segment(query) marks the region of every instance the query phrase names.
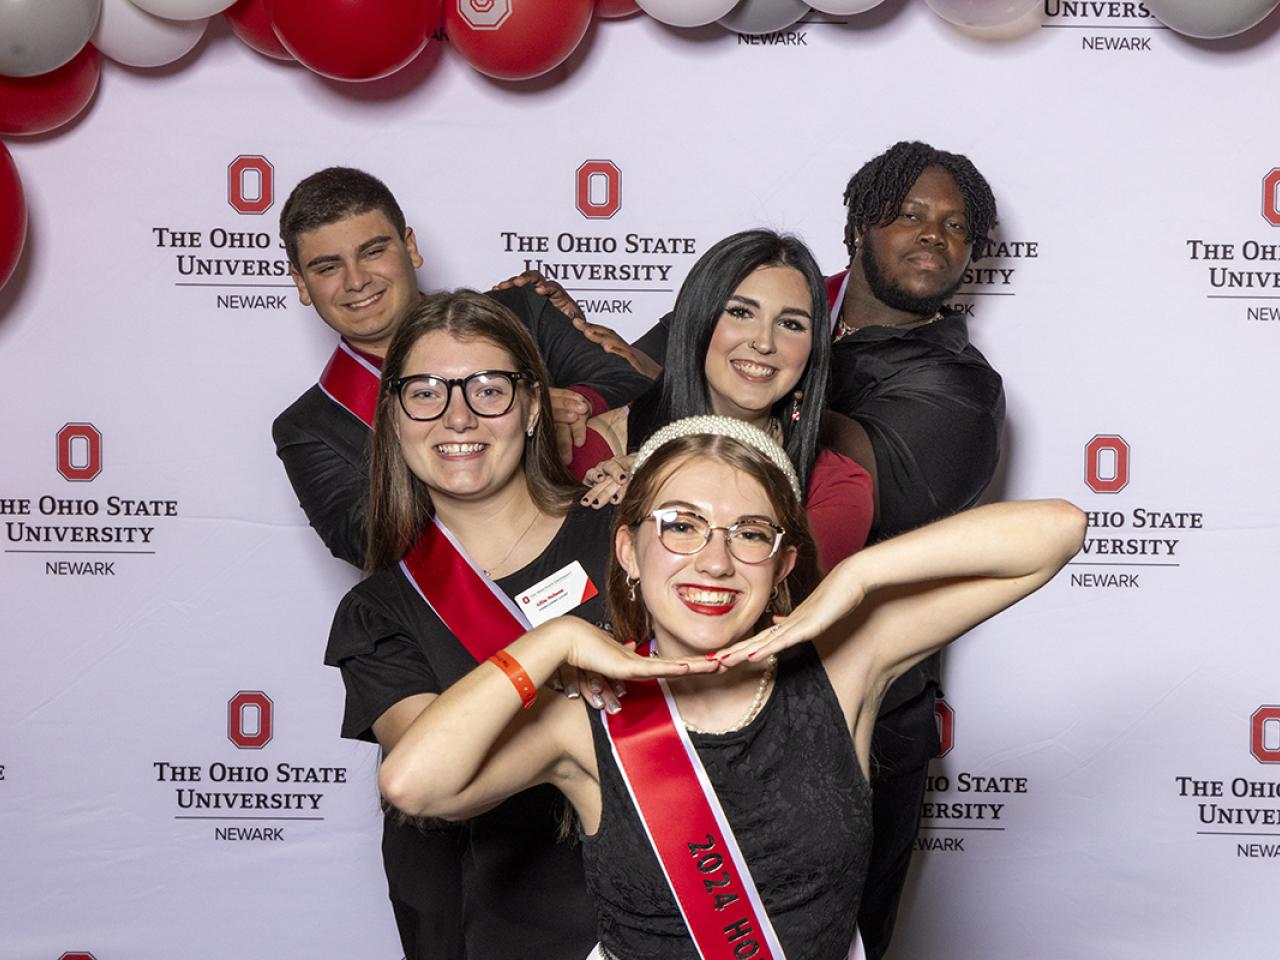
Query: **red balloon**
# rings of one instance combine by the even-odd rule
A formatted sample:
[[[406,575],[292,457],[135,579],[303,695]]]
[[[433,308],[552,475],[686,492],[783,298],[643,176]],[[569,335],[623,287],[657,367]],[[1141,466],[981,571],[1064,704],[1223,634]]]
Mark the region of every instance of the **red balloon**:
[[[445,25],[451,44],[476,69],[494,78],[505,80],[524,80],[539,76],[564,62],[582,40],[590,23],[594,6],[593,0],[449,0],[445,15]]]
[[[100,75],[100,55],[92,45],[86,44],[83,49],[64,65],[50,72],[31,77],[14,77],[0,76],[0,135],[29,135],[45,133],[67,123],[81,112],[93,97]]]
[[[440,22],[440,0],[271,0],[273,30],[288,52],[314,72],[337,80],[360,81],[377,79],[393,73],[411,62],[422,50]]]
[[[628,16],[639,11],[639,7],[635,0],[595,0],[595,15],[604,18],[618,18]]]
[[[22,255],[27,231],[27,211],[21,183],[17,170],[6,147],[0,143],[0,289],[8,282]]]
[[[290,61],[294,59],[281,43],[272,28],[270,4],[270,0],[239,0],[222,13],[234,34],[243,42],[256,51],[271,58]]]

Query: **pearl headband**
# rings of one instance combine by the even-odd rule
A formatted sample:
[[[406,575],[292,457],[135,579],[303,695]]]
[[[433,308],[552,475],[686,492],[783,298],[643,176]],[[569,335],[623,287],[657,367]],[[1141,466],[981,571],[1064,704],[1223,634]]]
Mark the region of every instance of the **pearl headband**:
[[[797,499],[803,499],[797,474],[794,467],[786,453],[767,433],[739,419],[714,415],[704,415],[685,418],[669,424],[654,433],[642,446],[638,452],[632,470],[637,472],[649,458],[661,447],[671,441],[685,436],[702,435],[726,436],[753,448],[763,455],[784,473]]]

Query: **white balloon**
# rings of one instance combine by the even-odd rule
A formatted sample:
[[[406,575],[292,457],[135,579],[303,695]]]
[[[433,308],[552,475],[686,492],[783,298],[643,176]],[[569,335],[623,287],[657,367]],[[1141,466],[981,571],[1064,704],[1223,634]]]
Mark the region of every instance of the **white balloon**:
[[[709,24],[719,19],[733,9],[739,0],[636,0],[639,7],[651,17],[669,25],[680,27],[695,27]]]
[[[183,20],[206,19],[230,7],[236,0],[130,0],[138,7],[144,11],[165,19]]]
[[[79,53],[89,39],[99,18],[101,0],[0,0],[0,75],[12,77],[28,77],[44,74],[63,66]]]
[[[1148,8],[1159,20],[1172,29],[1187,36],[1204,39],[1218,39],[1236,35],[1258,24],[1280,4],[1280,0],[1183,0],[1147,0]]]
[[[768,34],[780,31],[793,24],[809,12],[811,6],[804,0],[742,0],[731,12],[719,20],[721,26],[738,33],[752,35]]]
[[[102,0],[103,8],[97,31],[93,35],[92,42],[102,54],[115,61],[129,66],[147,68],[162,66],[180,58],[196,46],[207,28],[208,20],[169,20],[156,17],[139,9],[127,0]]]
[[[995,27],[1005,25],[1021,18],[1040,5],[1041,0],[925,0],[936,15],[954,24],[965,27]]]
[[[881,4],[884,0],[809,0],[809,5],[815,10],[829,14],[842,15],[850,15],[867,11]]]

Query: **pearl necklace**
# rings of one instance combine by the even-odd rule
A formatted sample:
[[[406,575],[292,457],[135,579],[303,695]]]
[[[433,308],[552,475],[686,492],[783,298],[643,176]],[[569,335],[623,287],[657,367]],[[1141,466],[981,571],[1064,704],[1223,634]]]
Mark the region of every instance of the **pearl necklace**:
[[[739,731],[745,728],[759,713],[763,706],[768,689],[776,674],[777,662],[777,656],[770,656],[767,660],[753,699],[746,713],[733,725],[725,729],[715,731],[703,729],[685,720],[684,725],[689,732],[701,734],[725,734]]]

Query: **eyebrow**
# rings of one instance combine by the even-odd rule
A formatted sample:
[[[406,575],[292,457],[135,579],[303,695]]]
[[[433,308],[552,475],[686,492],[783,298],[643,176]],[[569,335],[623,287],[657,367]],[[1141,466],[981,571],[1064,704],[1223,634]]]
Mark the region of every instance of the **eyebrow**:
[[[365,241],[359,245],[356,252],[360,254],[374,246],[390,242],[393,238],[388,235],[379,235]],[[332,262],[340,262],[342,258],[335,254],[327,254],[314,257],[305,264],[309,268]]]
[[[683,508],[709,523],[711,522],[702,514],[702,508],[686,501],[674,500],[665,502],[653,509],[660,511],[671,510],[679,510]],[[776,520],[765,515],[744,515],[737,518],[736,523],[757,520],[776,525]]]
[[[967,209],[963,206],[959,208],[944,209],[945,215],[949,217],[958,217],[968,219]],[[901,206],[906,206],[910,205],[927,207],[930,206],[927,202],[921,199],[908,196],[902,202]]]
[[[756,309],[760,309],[760,303],[754,299],[736,293],[729,295],[728,302],[738,302]],[[780,311],[779,316],[794,315],[802,316],[807,319],[812,319],[812,314],[802,308],[794,307],[787,307]]]

